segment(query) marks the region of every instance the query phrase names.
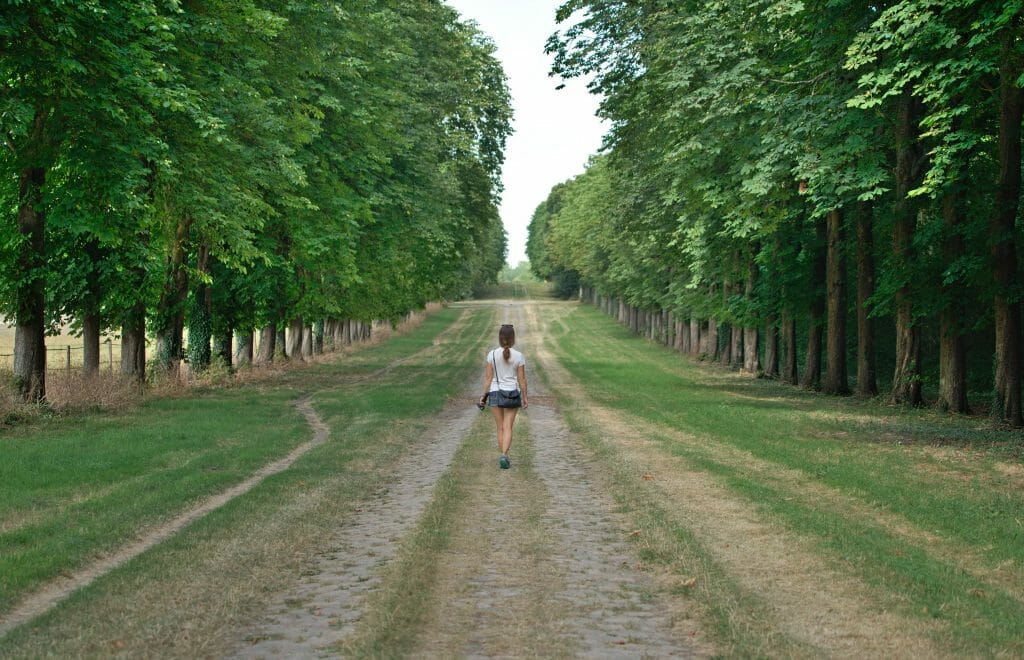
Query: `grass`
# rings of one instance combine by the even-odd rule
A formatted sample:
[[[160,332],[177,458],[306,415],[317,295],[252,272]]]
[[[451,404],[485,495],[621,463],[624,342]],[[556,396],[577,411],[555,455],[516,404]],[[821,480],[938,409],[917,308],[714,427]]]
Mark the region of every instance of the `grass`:
[[[553,342],[560,359],[585,391],[602,405],[696,439],[681,443],[672,432],[657,438],[662,449],[715,476],[733,490],[794,531],[811,538],[836,565],[890,594],[887,604],[923,621],[938,618],[947,624],[942,646],[964,653],[1000,653],[1019,656],[1024,650],[1024,603],[996,580],[980,579],[1006,566],[1015,568],[1018,582],[1024,558],[1024,491],[1021,487],[1019,436],[987,428],[970,419],[951,418],[926,411],[894,410],[873,403],[819,396],[694,364],[662,347],[635,338],[606,317],[589,308],[577,308]],[[866,514],[856,520],[818,499],[798,496],[791,486],[775,483],[740,460],[724,460],[717,446],[796,473],[806,482],[860,502],[865,512],[879,511],[976,558],[970,572],[954,559],[937,556],[927,544],[914,543]],[[956,453],[935,450],[944,438],[955,438]]]
[[[168,518],[188,504],[243,480],[256,468],[286,453],[309,436],[308,427],[291,405],[296,393],[286,390],[271,392],[245,390],[217,393],[191,399],[153,401],[129,416],[91,416],[66,425],[51,423],[32,431],[16,432],[3,441],[4,460],[0,468],[0,609],[7,612],[19,597],[42,582],[79,567],[97,555],[117,547],[141,529]]]
[[[0,657],[143,655],[214,656],[231,652],[238,633],[321,554],[331,552],[336,534],[407,458],[438,411],[479,377],[479,347],[493,340],[494,309],[468,307],[431,314],[416,330],[332,361],[283,374],[275,385],[257,383],[142,403],[129,414],[101,413],[39,419],[4,433],[0,449],[0,613],[44,583],[82,566],[213,493],[219,492],[308,439],[310,431],[292,404],[305,393],[332,430],[329,439],[282,472],[78,592],[50,612],[0,639]],[[967,656],[1024,655],[1024,474],[1019,437],[988,428],[975,420],[817,395],[698,364],[631,335],[595,310],[575,306],[544,338],[581,392],[625,422],[642,424],[657,455],[709,476],[777,527],[808,542],[836,571],[869,585],[876,608],[895,611],[935,635],[938,649]],[[571,394],[552,389],[571,426],[593,451],[619,502],[635,524],[634,546],[641,559],[669,575],[664,592],[694,602],[721,655],[808,656],[820,651],[778,630],[770,597],[745,589],[643,476],[641,467],[624,460],[586,410],[573,408]],[[376,590],[346,654],[392,658],[416,649],[446,606],[445,593],[470,569],[443,566],[454,545],[468,546],[479,501],[471,496],[495,470],[491,420],[481,417]],[[540,500],[527,499],[521,542],[526,570],[539,570],[549,549],[529,531],[542,533]],[[531,456],[524,421],[518,423],[513,475],[530,492]],[[549,621],[542,585],[522,597],[538,609],[524,613],[540,640],[553,639],[537,622]],[[560,305],[537,305],[542,315],[565,309]]]
[[[309,437],[310,431],[292,405],[301,392],[315,391],[314,406],[331,426],[331,439],[279,474],[78,593],[46,615],[0,640],[0,656],[109,654],[106,637],[144,653],[197,654],[203,636],[182,639],[153,617],[205,629],[215,639],[218,627],[234,623],[283,579],[279,569],[297,563],[328,536],[338,518],[371,492],[382,471],[402,454],[432,411],[438,410],[478,365],[463,349],[467,341],[479,342],[490,327],[490,312],[467,313],[464,322],[457,322],[463,311],[447,309],[428,318],[415,330],[337,361],[286,374],[274,388],[256,385],[208,392],[199,397],[148,402],[130,415],[90,415],[72,421],[61,417],[34,429],[20,428],[2,443],[6,458],[0,472],[0,503],[5,529],[0,553],[4,612],[22,595],[134,537],[151,524],[170,517],[188,505],[245,478],[259,466],[276,459]],[[327,501],[307,498],[313,490],[327,492]],[[238,560],[238,565],[224,566],[224,558]]]

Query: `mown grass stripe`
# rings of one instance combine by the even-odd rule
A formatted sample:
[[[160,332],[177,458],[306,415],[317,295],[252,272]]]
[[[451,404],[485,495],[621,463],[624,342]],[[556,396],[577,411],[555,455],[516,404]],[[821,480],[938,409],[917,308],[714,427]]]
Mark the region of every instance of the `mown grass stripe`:
[[[401,548],[386,569],[382,582],[369,596],[357,630],[336,649],[352,657],[401,657],[409,654],[434,606],[433,590],[438,578],[436,567],[441,557],[449,548],[453,529],[460,523],[456,512],[466,499],[468,483],[475,466],[472,458],[479,454],[478,445],[491,428],[491,418],[481,416],[475,422],[453,456],[451,465],[440,477],[414,531],[401,542]],[[458,346],[460,351],[460,372],[465,373],[482,353],[484,339],[493,324],[493,310],[473,310],[471,320],[451,341],[451,346]],[[404,396],[392,403],[400,407],[408,400]],[[434,390],[426,390],[425,396],[437,395]],[[399,380],[406,382],[410,374],[404,374]],[[426,375],[422,371],[413,378]]]
[[[645,488],[642,468],[624,459],[620,451],[606,439],[606,433],[586,411],[575,406],[575,395],[555,386],[543,363],[535,363],[535,371],[554,394],[569,429],[578,435],[609,476],[613,497],[639,533],[631,537],[642,559],[687,580],[670,590],[673,596],[694,600],[699,605],[701,617],[717,655],[753,657],[803,657],[815,655],[814,648],[777,630],[771,604],[740,585],[689,528],[678,522],[651,488]],[[570,331],[564,316],[544,319],[546,330],[544,344],[549,351],[559,348],[559,337]],[[601,351],[619,355],[620,342],[602,343]],[[590,393],[592,387],[602,385],[592,380],[587,388],[577,379],[572,385]],[[564,353],[556,356],[563,369],[568,361]],[[608,387],[620,387],[613,378],[602,383]],[[691,587],[689,578],[696,578]]]
[[[660,439],[665,450],[683,458],[696,468],[720,477],[723,483],[784,523],[792,530],[815,539],[815,543],[844,572],[858,575],[869,584],[890,594],[889,604],[911,619],[943,619],[954,633],[954,639],[940,640],[947,649],[953,641],[958,652],[968,653],[992,644],[1014,655],[1024,650],[1019,631],[1024,630],[1024,604],[1005,592],[966,573],[960,568],[931,556],[926,548],[911,545],[882,527],[788,497],[789,493],[743,474],[735,468],[689,452]]]
[[[676,586],[670,592],[673,596],[694,599],[700,604],[702,619],[706,622],[717,652],[720,656],[771,657],[798,657],[815,655],[815,648],[777,631],[770,603],[740,585],[689,528],[678,523],[654,493],[643,487],[643,470],[623,459],[620,451],[605,439],[605,431],[574,404],[572,395],[552,386],[545,369],[535,361],[534,370],[555,395],[570,430],[577,434],[610,476],[613,497],[639,533],[631,537],[641,559],[670,571],[677,576],[697,578],[693,586]]]
[[[842,442],[826,438],[836,430],[787,407],[790,399],[772,405],[770,413],[751,405],[734,402],[679,375],[658,370],[654,366],[676,356],[664,348],[619,335],[626,346],[616,352],[617,360],[599,364],[572,356],[591,355],[593,342],[612,341],[616,335],[614,322],[591,310],[580,310],[573,315],[586,325],[573,333],[560,335],[557,345],[568,369],[584,383],[617,383],[613,388],[588,388],[588,393],[604,405],[635,413],[647,420],[732,445],[762,459],[797,469],[826,485],[889,508],[923,529],[935,530],[963,544],[989,546],[987,553],[992,561],[1020,561],[1024,528],[1015,513],[1024,510],[1024,498],[1018,490],[976,489],[970,481],[943,480],[938,488],[931,476],[918,477],[915,447],[879,447],[872,436],[842,428]],[[815,409],[827,410],[838,403],[831,398],[812,397]],[[992,437],[990,431],[977,431],[979,440]],[[756,389],[763,384],[752,382],[743,386]],[[637,367],[629,370],[621,368],[627,363]],[[791,394],[797,401],[807,395]]]

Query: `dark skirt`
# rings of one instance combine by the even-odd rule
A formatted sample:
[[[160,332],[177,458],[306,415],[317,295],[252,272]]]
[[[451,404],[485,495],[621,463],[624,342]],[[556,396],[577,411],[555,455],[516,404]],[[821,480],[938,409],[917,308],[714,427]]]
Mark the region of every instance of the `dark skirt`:
[[[520,408],[522,404],[522,400],[519,391],[507,392],[496,390],[488,393],[487,403],[489,407],[510,408]]]

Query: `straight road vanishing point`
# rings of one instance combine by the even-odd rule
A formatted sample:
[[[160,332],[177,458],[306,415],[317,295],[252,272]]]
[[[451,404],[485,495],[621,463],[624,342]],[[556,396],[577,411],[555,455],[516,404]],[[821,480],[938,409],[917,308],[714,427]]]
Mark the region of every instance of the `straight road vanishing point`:
[[[826,542],[810,519],[795,525],[793,516],[752,496],[760,488],[799,508],[893,539],[905,556],[921,555],[919,571],[949,565],[978,584],[986,599],[1021,605],[1021,567],[1001,565],[952,539],[921,529],[912,518],[817,479],[777,457],[763,456],[648,407],[663,391],[634,378],[636,368],[672,380],[680,407],[702,405],[693,388],[721,387],[719,407],[739,416],[750,390],[729,389],[728,378],[621,332],[613,321],[573,302],[502,300],[454,304],[415,330],[304,374],[304,393],[291,399],[307,425],[303,440],[234,485],[155,524],[143,525],[85,563],[37,584],[0,615],[0,653],[3,657],[136,655],[190,657],[701,657],[715,655],[906,657],[950,657],[976,643],[950,618],[922,615],[913,596],[842,557],[842,532]],[[503,321],[515,324],[519,348],[527,355],[531,405],[517,420],[511,470],[498,470],[492,419],[472,404],[480,386],[483,358]]]

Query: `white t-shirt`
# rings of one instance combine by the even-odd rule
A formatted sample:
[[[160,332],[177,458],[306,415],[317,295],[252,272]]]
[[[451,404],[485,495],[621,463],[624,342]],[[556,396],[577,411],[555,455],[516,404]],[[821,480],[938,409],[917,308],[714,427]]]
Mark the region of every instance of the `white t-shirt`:
[[[502,348],[496,348],[488,353],[485,361],[495,369],[495,374],[491,381],[489,391],[503,390],[508,391],[519,390],[517,375],[518,366],[526,367],[525,355],[511,347],[509,362],[505,361]]]

